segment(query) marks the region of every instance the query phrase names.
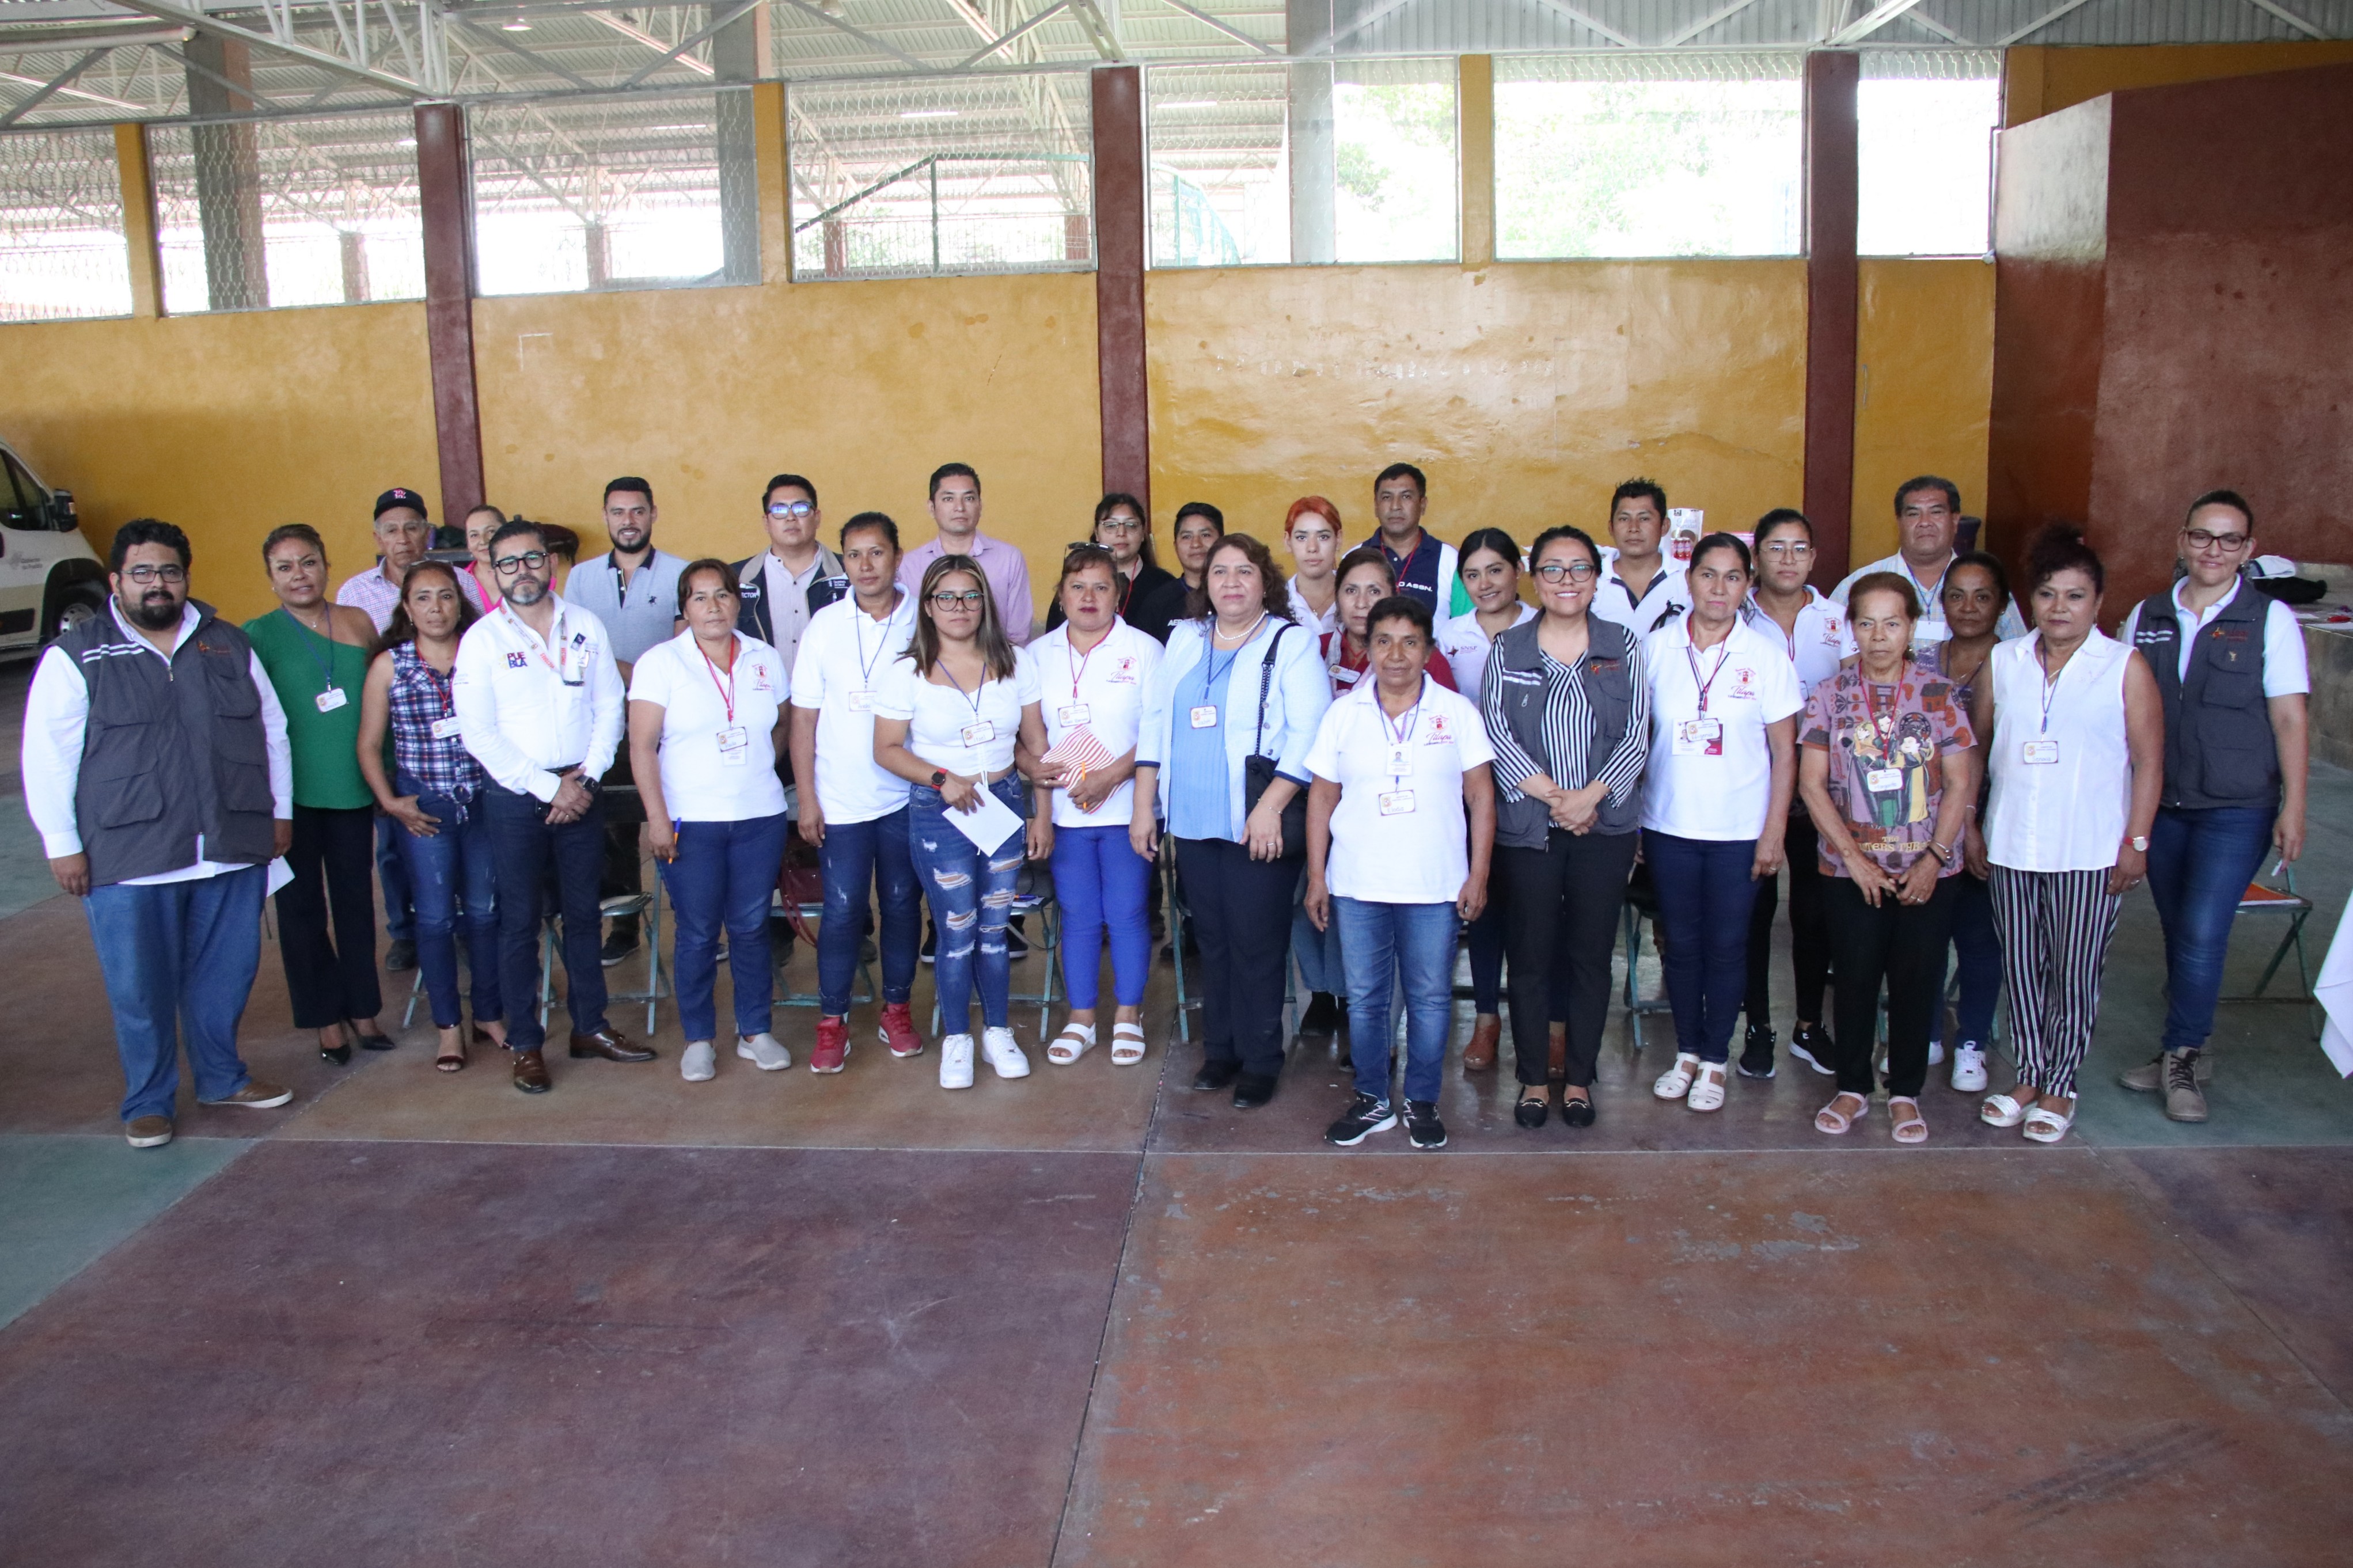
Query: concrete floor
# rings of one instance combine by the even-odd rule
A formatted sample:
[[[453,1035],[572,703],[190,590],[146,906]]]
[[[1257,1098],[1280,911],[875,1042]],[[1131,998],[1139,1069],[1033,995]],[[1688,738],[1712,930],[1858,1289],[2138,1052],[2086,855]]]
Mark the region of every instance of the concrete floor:
[[[1637,1060],[1614,1017],[1591,1131],[1515,1129],[1507,1075],[1448,1076],[1449,1150],[1416,1155],[1396,1136],[1344,1152],[1318,1142],[1346,1090],[1326,1047],[1299,1045],[1275,1103],[1249,1116],[1186,1089],[1197,1053],[1166,1048],[1170,972],[1155,971],[1145,1065],[1114,1069],[1105,1055],[952,1096],[936,1089],[936,1057],[895,1062],[864,1031],[842,1075],[762,1074],[728,1055],[713,1083],[682,1084],[667,1010],[651,1066],[555,1060],[553,1095],[516,1095],[494,1059],[439,1076],[421,1024],[396,1052],[331,1068],[290,1026],[276,950],[267,950],[245,1030],[248,1062],[299,1092],[278,1112],[188,1109],[174,1146],[134,1153],[115,1131],[119,1079],[86,925],[70,900],[40,897],[37,848],[0,830],[1,973],[16,977],[0,1065],[0,1564],[507,1563],[530,1555],[595,1563],[1304,1564],[1642,1563],[2339,1563],[2353,1515],[2353,1102],[2292,1006],[2225,1007],[2210,1124],[2185,1129],[2108,1080],[2151,1049],[2161,974],[2146,898],[2127,904],[2076,1137],[2046,1150],[1974,1123],[1972,1099],[1931,1088],[1926,1150],[1890,1146],[1883,1112],[1835,1142],[1810,1129],[1829,1085],[1792,1062],[1705,1118],[1650,1098],[1664,1043]],[[2322,778],[2304,885],[2318,900],[2314,963],[2353,882],[2353,774]],[[2247,983],[2271,943],[2248,931],[2232,980]],[[0,673],[0,723],[21,707],[22,670]],[[793,1009],[778,1030],[803,1055],[811,1015]]]

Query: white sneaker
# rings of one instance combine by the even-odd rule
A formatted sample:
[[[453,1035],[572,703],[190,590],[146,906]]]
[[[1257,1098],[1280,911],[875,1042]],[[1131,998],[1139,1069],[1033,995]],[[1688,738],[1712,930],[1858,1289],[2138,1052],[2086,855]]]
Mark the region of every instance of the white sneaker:
[[[1953,1089],[1962,1092],[1983,1092],[1989,1082],[1983,1049],[1973,1042],[1965,1041],[1956,1047],[1950,1081]]]
[[[1928,1065],[1932,1067],[1942,1064],[1946,1058],[1946,1048],[1940,1037],[1931,1039],[1928,1051]]]
[[[715,1054],[712,1042],[706,1040],[689,1042],[681,1057],[681,1071],[682,1079],[689,1082],[709,1081],[715,1077]]]
[[[989,1027],[984,1030],[982,1051],[997,1078],[1008,1079],[1025,1078],[1030,1074],[1031,1066],[1009,1028]]]
[[[974,1082],[974,1041],[969,1034],[955,1034],[944,1037],[941,1043],[939,1081],[942,1088],[952,1089],[970,1089]]]
[[[736,1051],[739,1058],[754,1061],[760,1069],[765,1071],[786,1070],[792,1066],[791,1053],[770,1033],[764,1031],[747,1039],[739,1037]]]

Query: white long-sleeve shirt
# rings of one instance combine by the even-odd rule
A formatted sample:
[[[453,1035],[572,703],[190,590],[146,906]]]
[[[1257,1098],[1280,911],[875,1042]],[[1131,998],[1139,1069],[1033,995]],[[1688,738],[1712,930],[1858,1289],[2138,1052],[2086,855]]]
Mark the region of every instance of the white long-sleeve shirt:
[[[87,681],[76,659],[54,645],[42,655],[28,692],[20,748],[21,778],[27,813],[43,839],[45,856],[53,859],[82,853],[84,845],[79,827],[76,799],[90,709]],[[275,819],[290,820],[292,813],[291,763],[286,717],[259,656],[249,656],[249,672],[259,694]],[[208,859],[200,836],[191,847],[191,862],[179,869],[126,880],[125,885],[154,885],[203,879],[243,868],[252,862],[220,863]],[[111,597],[108,611],[133,647],[169,664],[171,658],[125,620]],[[204,618],[193,605],[185,605],[170,650],[174,656]]]
[[[451,680],[454,712],[469,751],[501,787],[550,802],[560,785],[557,769],[578,765],[587,780],[600,779],[611,765],[624,731],[626,697],[606,626],[590,612],[558,599],[548,638],[542,639],[504,603],[469,629],[455,658]]]

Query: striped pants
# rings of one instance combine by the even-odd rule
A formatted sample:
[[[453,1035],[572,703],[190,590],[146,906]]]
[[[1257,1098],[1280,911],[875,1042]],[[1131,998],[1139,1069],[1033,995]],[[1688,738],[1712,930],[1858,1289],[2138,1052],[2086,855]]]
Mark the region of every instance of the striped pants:
[[[2048,872],[2026,871],[1993,866],[1991,886],[1994,921],[2001,943],[2004,975],[2010,992],[2012,1029],[2021,1082],[2050,1095],[2072,1099],[2096,1020],[2103,968],[2119,918],[2122,898],[2107,891],[2107,869]]]

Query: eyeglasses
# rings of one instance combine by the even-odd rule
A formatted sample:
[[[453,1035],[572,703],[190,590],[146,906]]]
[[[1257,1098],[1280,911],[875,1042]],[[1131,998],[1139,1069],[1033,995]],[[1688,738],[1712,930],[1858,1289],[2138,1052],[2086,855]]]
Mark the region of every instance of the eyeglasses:
[[[1096,525],[1098,532],[1127,533],[1143,531],[1145,526],[1140,520],[1114,515],[1100,521]]]
[[[962,591],[936,591],[930,596],[934,605],[944,610],[963,607],[978,607],[985,597],[985,591],[980,589],[970,589]]]
[[[2182,534],[2193,551],[2216,551],[2225,554],[2233,553],[2244,548],[2250,542],[2251,535],[2244,533],[2218,534],[2200,529],[2185,529]]]
[[[805,518],[813,514],[817,510],[814,503],[805,500],[781,503],[771,503],[766,508],[767,515],[773,518]]]
[[[546,565],[551,558],[546,552],[533,551],[519,555],[498,558],[492,563],[494,571],[502,575],[511,575],[526,569],[535,572]]]
[[[1808,559],[1813,552],[1813,547],[1809,543],[1801,542],[1771,542],[1760,547],[1761,552],[1769,557],[1777,557],[1788,560]]]
[[[1596,577],[1598,568],[1590,562],[1577,562],[1569,563],[1549,562],[1535,568],[1535,574],[1545,583],[1556,585],[1565,579],[1581,584]]]
[[[121,574],[132,582],[143,585],[156,583],[177,584],[186,581],[187,568],[177,564],[153,565],[142,564],[126,568]]]

